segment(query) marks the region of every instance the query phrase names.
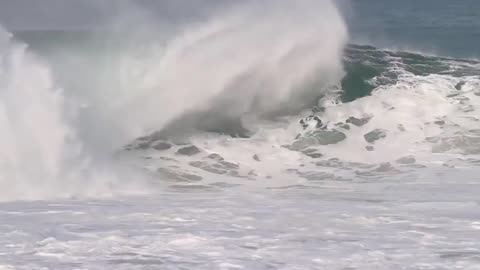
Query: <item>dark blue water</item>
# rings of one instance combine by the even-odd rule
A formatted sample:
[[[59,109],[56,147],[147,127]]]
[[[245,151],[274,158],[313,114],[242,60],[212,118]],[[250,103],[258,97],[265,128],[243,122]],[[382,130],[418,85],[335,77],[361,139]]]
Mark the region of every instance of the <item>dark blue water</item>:
[[[480,1],[476,0],[403,0],[399,1],[393,0],[351,0],[346,10],[353,42],[358,43],[370,44],[380,47],[386,47],[396,49],[420,51],[437,55],[470,58],[480,58]]]

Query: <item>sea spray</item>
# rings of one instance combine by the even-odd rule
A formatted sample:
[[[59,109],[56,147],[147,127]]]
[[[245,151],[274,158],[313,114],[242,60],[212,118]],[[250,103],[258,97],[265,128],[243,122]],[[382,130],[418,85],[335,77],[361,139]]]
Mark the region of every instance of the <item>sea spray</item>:
[[[130,5],[122,9],[111,27],[112,32],[94,38],[104,40],[103,53],[93,56],[90,50],[61,55],[55,69],[63,75],[68,94],[85,101],[86,106],[81,116],[86,138],[90,138],[89,145],[115,150],[139,136],[164,128],[173,121],[182,121],[185,114],[194,115],[206,112],[209,120],[225,117],[239,117],[247,114],[257,116],[279,112],[297,110],[326,91],[326,86],[337,83],[343,75],[342,60],[347,31],[341,15],[333,3],[327,0],[317,1],[304,0],[300,1],[244,1],[222,6],[210,14],[171,29],[165,29],[163,22],[150,13],[143,11],[141,6]],[[198,116],[194,122],[203,121]]]
[[[111,195],[115,184],[118,180],[115,172],[107,168],[107,164],[100,164],[95,157],[84,151],[83,143],[77,135],[77,130],[73,123],[79,108],[73,100],[66,100],[64,90],[57,85],[48,66],[37,57],[29,52],[26,45],[12,40],[12,34],[0,29],[0,131],[1,135],[0,146],[0,200],[21,199],[36,199],[90,195],[98,196]]]

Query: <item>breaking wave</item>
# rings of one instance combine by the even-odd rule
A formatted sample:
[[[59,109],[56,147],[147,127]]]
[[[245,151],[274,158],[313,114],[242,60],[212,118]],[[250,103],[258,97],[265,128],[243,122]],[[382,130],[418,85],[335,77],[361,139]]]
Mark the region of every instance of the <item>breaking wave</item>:
[[[2,134],[0,162],[0,185],[2,198],[6,200],[144,193],[153,190],[152,185],[211,188],[245,185],[245,180],[263,180],[248,182],[269,187],[307,186],[330,181],[351,181],[420,174],[425,167],[470,167],[480,163],[480,133],[478,112],[480,101],[480,62],[381,49],[363,45],[347,44],[347,29],[333,2],[304,0],[296,3],[289,1],[243,2],[226,9],[216,10],[206,19],[190,22],[167,31],[155,27],[155,19],[146,13],[137,11],[127,26],[122,19],[111,31],[94,33],[52,32],[17,33],[15,37],[5,31],[0,32],[1,87],[0,127]]]
[[[89,35],[93,42],[84,47],[74,41],[63,43],[46,31],[39,44],[23,39],[27,46],[5,31],[0,32],[1,79],[1,130],[3,134],[0,179],[4,199],[38,199],[115,193],[119,187],[131,189],[117,161],[113,162],[111,157],[121,146],[142,135],[180,123],[181,128],[171,128],[176,130],[195,129],[199,122],[220,122],[243,121],[244,117],[255,119],[266,119],[278,115],[289,115],[304,108],[306,103],[324,93],[343,76],[342,59],[347,36],[346,26],[332,1],[295,1],[242,2],[215,12],[205,20],[191,22],[173,31],[159,32],[153,19],[141,10],[129,11],[123,17],[142,15],[141,22],[123,27],[113,27],[111,31]]]

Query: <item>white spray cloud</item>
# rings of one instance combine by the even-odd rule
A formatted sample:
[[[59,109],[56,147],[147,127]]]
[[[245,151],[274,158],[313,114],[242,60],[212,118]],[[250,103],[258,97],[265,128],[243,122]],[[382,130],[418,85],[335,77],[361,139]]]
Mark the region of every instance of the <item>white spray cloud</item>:
[[[97,85],[89,86],[84,93],[90,105],[90,110],[95,117],[101,115],[118,140],[113,140],[108,133],[106,143],[113,143],[113,149],[136,137],[152,131],[161,129],[186,112],[215,110],[219,115],[238,116],[244,114],[261,114],[275,111],[287,106],[298,107],[307,100],[317,97],[325,85],[339,80],[343,76],[342,55],[347,36],[346,27],[339,12],[330,0],[302,0],[298,1],[243,1],[215,11],[207,19],[188,23],[179,27],[167,29],[157,25],[152,15],[138,7],[129,6],[119,17],[115,41],[120,35],[122,44],[115,44],[110,57],[99,65],[90,67],[102,74]],[[314,89],[302,86],[313,81],[322,83]]]

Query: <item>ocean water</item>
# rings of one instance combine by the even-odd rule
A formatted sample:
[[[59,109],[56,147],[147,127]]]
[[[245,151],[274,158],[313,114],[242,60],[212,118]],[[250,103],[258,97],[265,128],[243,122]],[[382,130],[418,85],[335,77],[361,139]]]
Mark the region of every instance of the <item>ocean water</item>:
[[[353,39],[371,44],[392,49],[401,49],[439,55],[466,58],[479,58],[480,53],[477,45],[480,39],[478,12],[478,1],[473,0],[457,1],[450,1],[446,0],[434,1],[427,0],[421,1],[408,0],[404,1],[383,1],[368,0],[364,1],[351,1],[348,10],[351,31]]]
[[[480,1],[317,1],[296,1],[230,2],[194,18],[167,23],[143,6],[131,6],[100,29],[0,30],[0,227],[0,269],[397,269],[480,269],[480,181],[480,115],[480,47]]]

